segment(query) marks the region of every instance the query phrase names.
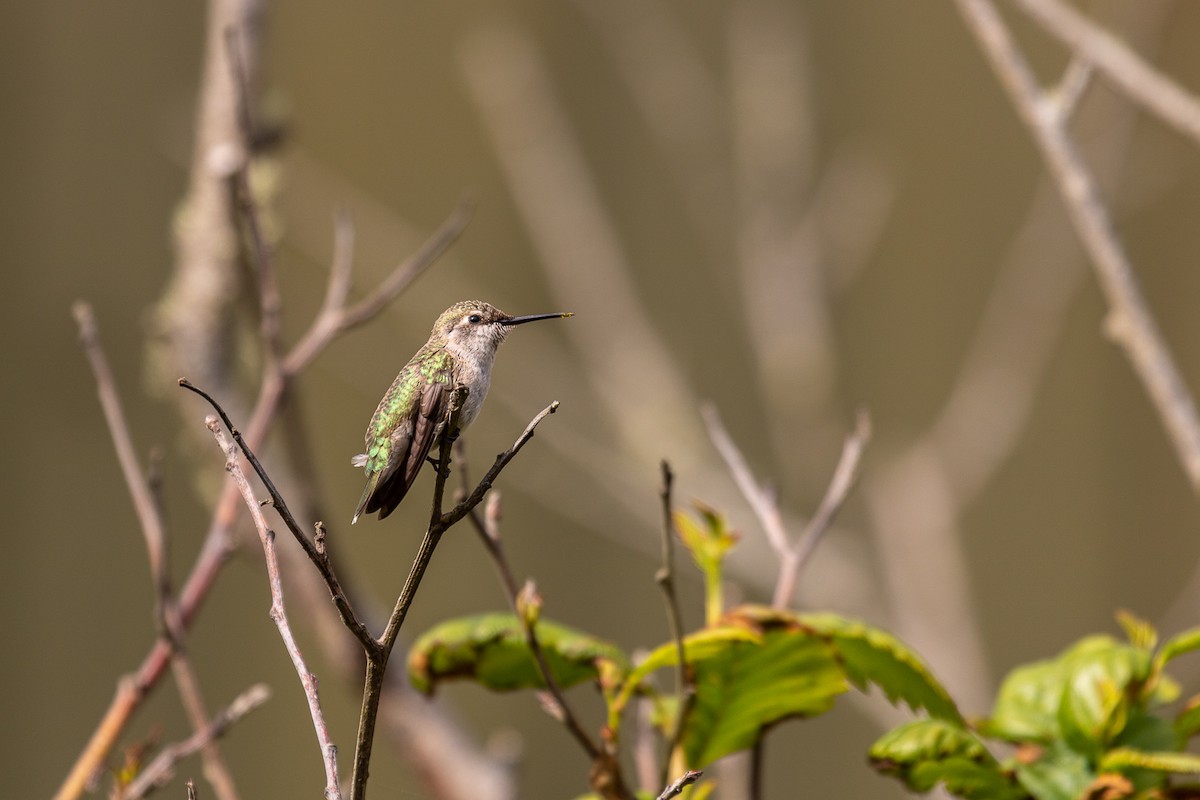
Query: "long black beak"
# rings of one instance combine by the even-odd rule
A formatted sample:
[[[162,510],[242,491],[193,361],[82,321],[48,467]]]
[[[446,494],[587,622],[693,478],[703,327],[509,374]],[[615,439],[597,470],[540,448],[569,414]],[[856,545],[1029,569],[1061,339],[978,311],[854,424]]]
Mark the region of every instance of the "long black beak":
[[[541,320],[559,318],[564,318],[573,316],[573,312],[559,312],[557,313],[552,313],[522,316],[513,317],[509,317],[500,321],[503,326],[514,326],[530,322]]]

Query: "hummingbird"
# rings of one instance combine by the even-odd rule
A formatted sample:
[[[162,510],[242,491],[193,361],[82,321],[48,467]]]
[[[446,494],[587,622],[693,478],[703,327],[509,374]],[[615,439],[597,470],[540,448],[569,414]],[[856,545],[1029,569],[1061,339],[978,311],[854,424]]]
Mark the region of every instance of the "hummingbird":
[[[513,327],[538,320],[571,317],[572,311],[514,317],[483,301],[462,301],[451,306],[437,318],[428,340],[400,371],[376,409],[365,434],[366,452],[353,457],[352,465],[365,468],[367,482],[352,521],[353,525],[363,513],[379,512],[379,520],[388,516],[404,498],[433,446],[439,425],[447,419],[451,393],[458,382],[466,385],[469,391],[460,410],[459,428],[464,431],[476,417],[488,392],[496,351]]]

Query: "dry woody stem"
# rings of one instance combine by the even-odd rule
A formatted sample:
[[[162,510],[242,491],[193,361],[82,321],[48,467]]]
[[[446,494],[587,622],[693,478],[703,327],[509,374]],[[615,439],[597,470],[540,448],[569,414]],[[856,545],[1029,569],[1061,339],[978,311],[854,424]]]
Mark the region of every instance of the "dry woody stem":
[[[1110,310],[1105,330],[1123,348],[1156,407],[1194,491],[1200,492],[1200,423],[1194,401],[1177,368],[1137,282],[1132,265],[1117,234],[1096,182],[1067,128],[1069,118],[1056,98],[1042,89],[1034,73],[993,4],[987,0],[955,0],[962,15],[1041,152],[1066,207],[1071,222],[1090,257]],[[1098,35],[1091,25],[1056,2],[1025,0],[1021,4],[1046,28],[1063,37],[1079,55],[1103,71],[1130,95],[1170,121],[1196,117],[1195,131],[1200,131],[1200,117],[1194,99],[1184,93],[1163,91],[1170,83],[1150,71],[1126,49],[1118,47],[1112,37]],[[1140,84],[1116,78],[1117,68],[1132,70],[1144,80]],[[1194,128],[1189,122],[1183,129],[1190,133]]]

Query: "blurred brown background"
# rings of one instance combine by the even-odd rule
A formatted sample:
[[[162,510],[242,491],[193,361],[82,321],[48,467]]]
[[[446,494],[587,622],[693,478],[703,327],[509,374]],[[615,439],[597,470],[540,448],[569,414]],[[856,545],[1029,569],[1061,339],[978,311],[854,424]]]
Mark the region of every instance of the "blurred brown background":
[[[697,496],[727,510],[746,537],[730,572],[748,600],[768,600],[776,566],[756,524],[703,432],[698,404],[713,401],[759,477],[775,484],[794,531],[819,501],[857,407],[871,411],[875,433],[860,486],[801,582],[798,604],[865,617],[913,643],[976,716],[1009,667],[1054,653],[1084,633],[1115,630],[1113,610],[1126,607],[1174,632],[1200,622],[1200,512],[1156,416],[1123,355],[1101,335],[1105,304],[1076,252],[1057,204],[1034,205],[1043,166],[951,4],[908,2],[574,2],[278,4],[268,6],[260,113],[287,129],[268,221],[281,236],[276,257],[290,336],[302,331],[323,292],[335,206],[347,206],[357,226],[356,292],[365,292],[437,225],[467,190],[479,200],[474,220],[450,254],[374,323],[337,341],[302,378],[299,391],[332,528],[352,569],[381,603],[395,598],[419,536],[423,508],[348,528],[362,473],[348,467],[377,399],[447,304],[478,296],[514,313],[575,310],[575,320],[519,330],[503,349],[487,410],[466,438],[476,466],[488,463],[550,399],[564,404],[503,478],[507,540],[517,574],[537,577],[548,615],[638,649],[668,636],[656,587],[658,458],[676,465],[681,503]],[[6,503],[1,767],[7,796],[44,797],[56,788],[112,696],[117,677],[137,666],[155,634],[145,554],[68,308],[77,297],[92,301],[141,452],[166,447],[165,496],[177,577],[190,565],[208,521],[195,471],[221,472],[219,452],[199,449],[145,369],[145,324],[172,270],[172,218],[186,186],[204,23],[202,4],[112,2],[11,4],[3,10],[4,298],[7,443],[0,456]],[[1200,162],[1194,148],[1096,81],[1073,129],[1107,181],[1121,236],[1186,380],[1200,388]],[[322,778],[304,701],[269,617],[267,589],[253,549],[227,568],[194,629],[189,648],[214,709],[257,680],[272,684],[274,697],[221,744],[244,797],[317,796]],[[810,722],[789,722],[767,740],[768,795],[899,796],[900,789],[865,766],[886,703],[876,696]],[[514,729],[522,736],[521,797],[569,797],[585,791],[585,759],[528,695],[492,696],[466,685],[443,694],[481,742]],[[1200,86],[1200,7],[1152,2],[1084,4],[1185,86]],[[482,550],[464,528],[442,544],[407,630],[505,603]],[[322,693],[348,775],[358,690],[329,678]],[[176,740],[188,730],[166,681],[129,730]],[[425,794],[384,745],[372,770],[372,796],[418,798]],[[1067,63],[1059,49],[1012,13],[1013,23],[1048,81]],[[700,579],[681,558],[682,596],[689,623],[700,622]],[[571,693],[588,722],[598,725],[600,702],[582,688]],[[1031,207],[1039,224],[1006,267]],[[1181,675],[1188,693],[1200,690],[1200,671]],[[319,676],[328,671],[311,640],[308,654]]]

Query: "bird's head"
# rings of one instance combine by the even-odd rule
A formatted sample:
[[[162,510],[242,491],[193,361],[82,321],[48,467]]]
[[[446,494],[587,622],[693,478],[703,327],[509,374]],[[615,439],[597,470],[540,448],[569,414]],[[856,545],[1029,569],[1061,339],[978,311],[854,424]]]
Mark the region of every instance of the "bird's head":
[[[433,339],[444,339],[449,350],[466,355],[481,355],[495,352],[512,327],[532,321],[572,316],[572,312],[564,312],[514,317],[485,302],[479,301],[463,301],[453,305],[440,315],[432,332]]]

